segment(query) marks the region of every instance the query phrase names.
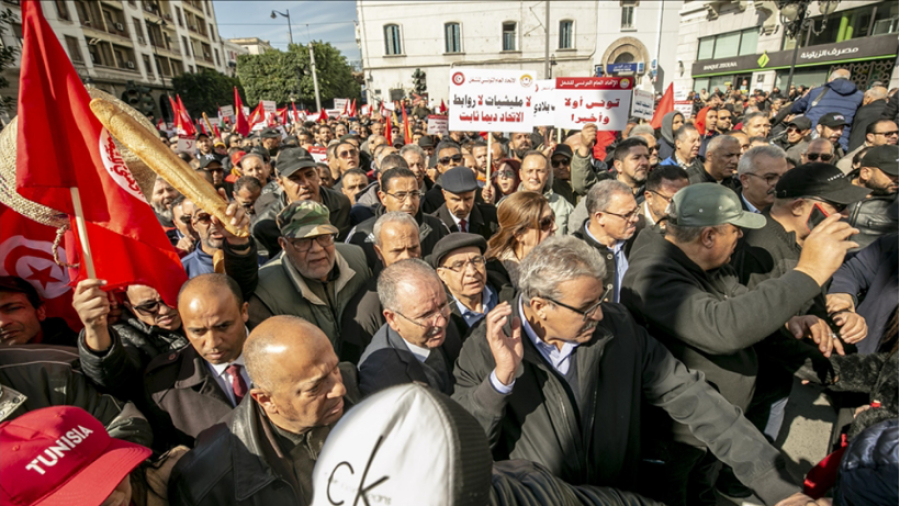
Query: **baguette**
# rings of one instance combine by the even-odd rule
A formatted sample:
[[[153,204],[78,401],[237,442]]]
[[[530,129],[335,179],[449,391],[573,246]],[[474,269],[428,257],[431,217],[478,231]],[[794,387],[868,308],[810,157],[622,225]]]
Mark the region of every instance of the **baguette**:
[[[114,137],[127,147],[151,169],[197,206],[219,219],[228,232],[238,237],[247,237],[250,233],[244,228],[238,228],[231,224],[232,218],[226,215],[227,204],[210,184],[155,136],[139,123],[111,102],[100,98],[96,98],[90,101],[90,107],[97,118],[110,133]]]

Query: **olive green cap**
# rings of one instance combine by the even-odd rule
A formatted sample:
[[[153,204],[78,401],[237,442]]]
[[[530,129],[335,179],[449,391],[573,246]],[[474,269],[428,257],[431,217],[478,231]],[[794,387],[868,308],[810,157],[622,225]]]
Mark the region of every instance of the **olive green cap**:
[[[743,210],[738,194],[730,189],[715,183],[696,183],[683,188],[676,193],[672,200],[676,213],[675,219],[670,221],[675,225],[689,227],[697,227],[716,226],[728,223],[740,227],[752,229],[758,229],[764,227],[767,219],[762,215]]]
[[[314,201],[296,201],[286,207],[278,214],[276,221],[282,237],[289,238],[304,238],[330,234],[336,234],[340,231],[329,222],[329,210],[324,206]]]

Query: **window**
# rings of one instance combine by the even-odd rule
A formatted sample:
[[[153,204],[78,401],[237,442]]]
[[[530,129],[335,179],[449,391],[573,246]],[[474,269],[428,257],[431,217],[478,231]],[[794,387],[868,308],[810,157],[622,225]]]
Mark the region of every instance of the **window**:
[[[559,22],[559,49],[573,49],[573,21],[569,20],[564,20]]]
[[[184,27],[184,25],[181,8],[177,6],[175,8],[176,16],[178,24],[180,27]]]
[[[185,36],[182,36],[182,50],[183,54],[187,57],[192,56],[191,49],[187,39]]]
[[[398,55],[402,54],[402,49],[400,35],[400,30],[398,25],[391,24],[384,27],[385,49],[385,55]]]
[[[153,71],[152,71],[150,59],[148,55],[144,54],[142,56],[144,68],[147,74],[147,78],[149,79],[153,77]]]
[[[444,25],[445,35],[445,53],[461,53],[460,23],[448,23]]]
[[[715,36],[710,37],[699,38],[699,48],[697,58],[697,60],[701,60],[710,59],[713,57],[713,51],[715,44]]]
[[[517,23],[513,22],[506,22],[502,24],[502,51],[515,51],[517,48]]]
[[[133,24],[136,36],[139,38],[143,38],[144,37],[144,33],[142,27],[141,21],[137,18],[133,18]]]
[[[65,40],[69,55],[70,59],[74,62],[84,63],[84,60],[77,39],[69,36],[65,36]]]
[[[66,0],[56,0],[55,3],[58,14],[58,19],[69,21],[70,17],[68,9],[66,5]]]
[[[634,28],[634,18],[635,2],[622,1],[620,2],[622,10],[621,11],[621,29],[629,30]]]
[[[217,66],[221,66],[219,53],[218,49],[214,49],[215,61],[215,62]]]
[[[759,32],[759,27],[753,27],[748,29],[700,38],[698,47],[697,60],[705,60],[715,58],[728,58],[738,56],[752,55],[757,53],[757,47]]]
[[[23,30],[21,24],[12,24],[13,32],[15,37],[18,42],[20,48],[23,47]]]
[[[215,30],[214,26],[210,23],[209,26],[209,33],[210,37],[214,43],[216,41]]]

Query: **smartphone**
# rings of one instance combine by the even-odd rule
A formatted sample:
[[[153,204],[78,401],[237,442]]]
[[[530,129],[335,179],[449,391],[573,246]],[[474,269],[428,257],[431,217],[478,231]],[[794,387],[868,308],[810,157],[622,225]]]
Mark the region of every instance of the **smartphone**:
[[[815,203],[813,208],[808,218],[807,225],[810,231],[812,230],[830,215],[823,209],[819,203]]]

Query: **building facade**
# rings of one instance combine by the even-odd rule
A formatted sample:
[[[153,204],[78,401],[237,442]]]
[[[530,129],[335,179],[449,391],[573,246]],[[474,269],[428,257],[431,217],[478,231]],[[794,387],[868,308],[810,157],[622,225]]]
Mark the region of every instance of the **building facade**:
[[[245,50],[239,46],[229,45],[226,52],[226,42],[220,38],[212,2],[204,0],[56,0],[42,2],[44,15],[83,80],[119,98],[124,92],[138,88],[154,97],[154,117],[172,118],[166,92],[171,90],[171,78],[185,72],[195,73],[204,69],[234,75],[234,66],[230,64],[230,52],[241,53]],[[20,23],[13,26],[12,33],[4,33],[1,43],[21,46],[22,28]],[[18,92],[18,63],[6,73],[13,86],[3,92],[16,96]],[[21,22],[20,0],[0,0],[0,8],[9,8]]]
[[[276,50],[270,45],[269,41],[260,39],[256,37],[252,37],[250,38],[237,38],[227,39],[228,43],[242,47],[247,52],[244,54],[259,55],[271,50]]]
[[[357,41],[361,51],[365,81],[364,91],[367,101],[394,100],[410,95],[414,85],[413,74],[417,69],[425,73],[426,92],[433,101],[447,100],[450,69],[454,67],[470,67],[531,70],[542,78],[552,77],[606,75],[632,75],[638,78],[639,85],[647,89],[665,87],[670,79],[666,64],[653,68],[654,60],[665,62],[674,60],[675,46],[665,42],[677,36],[680,2],[636,0],[608,1],[557,1],[549,2],[493,1],[432,2],[385,0],[381,1],[357,0]],[[548,45],[550,64],[549,76],[544,72]]]
[[[708,0],[686,0],[682,5],[677,55],[678,75],[674,82],[683,90],[725,90],[729,85],[735,88],[771,90],[775,87],[785,90],[795,46],[800,42],[792,84],[815,87],[825,83],[833,69],[844,68],[851,70],[851,79],[863,90],[877,80],[889,87],[898,87],[898,3],[894,0],[844,0],[839,2],[812,2],[809,8],[810,26],[795,38],[786,36],[779,10],[774,1]],[[835,10],[826,15],[829,7]]]

